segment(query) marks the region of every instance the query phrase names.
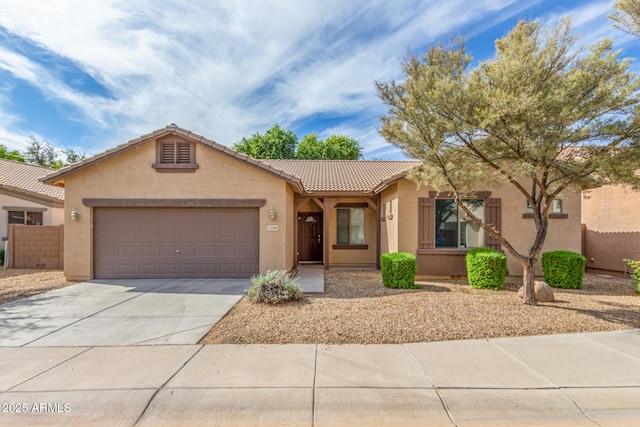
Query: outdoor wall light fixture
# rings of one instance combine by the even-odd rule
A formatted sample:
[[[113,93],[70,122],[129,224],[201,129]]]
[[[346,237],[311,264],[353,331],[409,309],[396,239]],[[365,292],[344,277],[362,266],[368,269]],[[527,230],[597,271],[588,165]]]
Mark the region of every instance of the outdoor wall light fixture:
[[[75,222],[79,221],[80,213],[78,209],[74,207],[71,211],[70,216],[71,220]]]
[[[277,217],[277,215],[275,210],[272,206],[269,211],[269,216],[270,220],[275,220]]]

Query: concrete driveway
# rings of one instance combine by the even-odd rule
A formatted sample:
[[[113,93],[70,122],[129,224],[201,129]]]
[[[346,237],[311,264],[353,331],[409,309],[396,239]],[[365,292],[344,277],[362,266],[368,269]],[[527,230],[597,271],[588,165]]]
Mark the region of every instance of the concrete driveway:
[[[0,306],[0,346],[110,346],[176,344],[196,344],[239,300],[250,284],[250,279],[162,279],[121,280],[99,280],[81,283]]]

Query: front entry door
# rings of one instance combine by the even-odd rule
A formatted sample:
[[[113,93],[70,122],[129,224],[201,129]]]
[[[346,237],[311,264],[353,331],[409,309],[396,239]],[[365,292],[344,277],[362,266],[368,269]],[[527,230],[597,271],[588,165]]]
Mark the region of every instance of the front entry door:
[[[299,219],[299,261],[316,262],[322,262],[322,213],[318,212],[319,213],[300,213],[298,217]]]

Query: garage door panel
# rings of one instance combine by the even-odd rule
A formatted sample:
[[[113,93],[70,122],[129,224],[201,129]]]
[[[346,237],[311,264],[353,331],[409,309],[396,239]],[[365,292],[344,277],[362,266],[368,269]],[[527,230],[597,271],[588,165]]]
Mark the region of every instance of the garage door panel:
[[[117,268],[119,275],[137,275],[138,271],[137,265],[135,264],[118,264]]]
[[[215,256],[219,255],[219,251],[217,247],[215,246],[202,246],[201,249],[201,255],[207,257]]]
[[[180,245],[180,256],[183,258],[189,256],[197,256],[200,254],[199,247],[197,246],[188,246]]]
[[[180,264],[179,267],[179,273],[182,275],[186,275],[193,276],[197,275],[199,270],[197,264]]]
[[[182,227],[178,229],[178,237],[181,239],[187,238],[188,239],[193,239],[197,237],[198,235],[198,228],[194,227],[186,227],[182,228]]]
[[[257,256],[257,248],[253,246],[242,246],[238,249],[240,249],[240,255],[243,256]]]
[[[236,246],[232,246],[228,245],[226,246],[220,246],[219,251],[219,255],[223,257],[229,257],[236,256],[238,253],[238,247]]]
[[[155,227],[142,226],[137,230],[139,238],[144,239],[157,239],[158,235],[158,229],[159,228]]]
[[[110,257],[117,256],[118,252],[118,248],[116,245],[112,244],[107,245],[105,244],[102,248],[102,253],[106,256]]]
[[[137,256],[138,252],[138,251],[137,247],[133,246],[119,246],[117,252],[118,256],[123,257],[132,257]]]
[[[172,246],[162,246],[158,247],[158,256],[163,257],[174,257],[176,254],[176,250],[175,245],[170,245]]]
[[[177,275],[178,270],[177,265],[178,264],[161,264],[157,267],[159,267],[159,274],[164,276],[169,275]]]
[[[204,263],[200,265],[200,272],[204,275],[210,275],[213,277],[217,276],[219,273],[218,265],[214,264],[208,264]]]
[[[258,267],[259,216],[258,209],[180,208],[163,209],[135,208],[96,208],[94,214],[94,270],[96,278],[211,277],[248,277],[257,273]]]
[[[256,229],[254,228],[241,227],[239,230],[239,237],[242,238],[246,238],[251,239],[255,238],[256,234]]]
[[[177,230],[175,226],[166,225],[166,226],[159,228],[158,233],[158,237],[162,239],[173,239],[178,236],[177,235]]]
[[[158,248],[154,246],[139,246],[138,251],[138,256],[143,257],[156,257],[160,254],[158,252]]]
[[[128,237],[136,234],[136,230],[134,227],[130,226],[121,226],[117,228],[117,232],[116,235],[119,239],[122,238],[126,238]]]
[[[221,264],[220,267],[221,274],[236,275],[239,273],[239,269],[237,264],[233,263],[235,264]]]
[[[140,275],[145,275],[154,276],[158,274],[158,265],[156,264],[139,264],[139,271]]]

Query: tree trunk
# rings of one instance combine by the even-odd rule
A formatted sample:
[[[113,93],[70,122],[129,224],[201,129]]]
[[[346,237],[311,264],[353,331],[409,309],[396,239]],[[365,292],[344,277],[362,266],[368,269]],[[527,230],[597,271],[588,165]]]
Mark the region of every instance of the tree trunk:
[[[523,272],[524,300],[524,304],[530,305],[537,306],[537,302],[535,296],[534,288],[534,284],[535,276],[534,278],[535,268],[535,261],[529,258],[523,266]]]

